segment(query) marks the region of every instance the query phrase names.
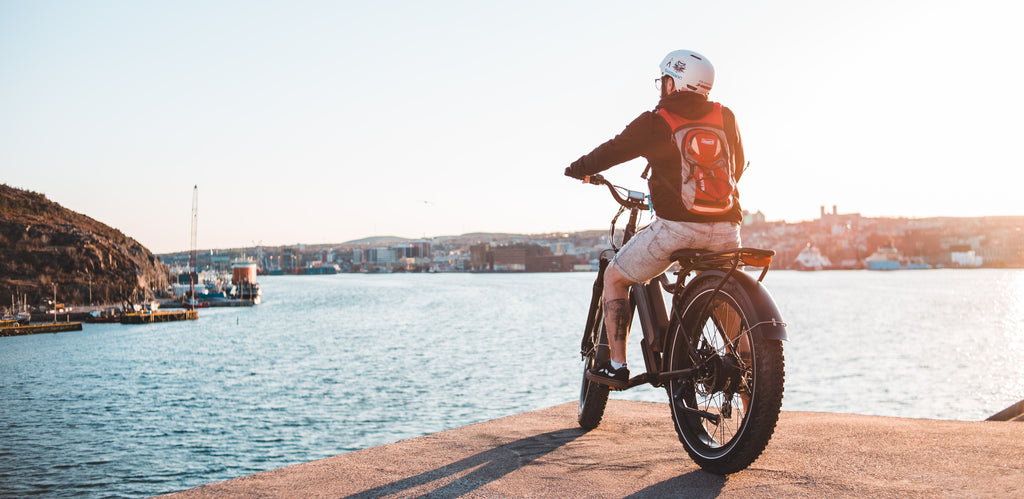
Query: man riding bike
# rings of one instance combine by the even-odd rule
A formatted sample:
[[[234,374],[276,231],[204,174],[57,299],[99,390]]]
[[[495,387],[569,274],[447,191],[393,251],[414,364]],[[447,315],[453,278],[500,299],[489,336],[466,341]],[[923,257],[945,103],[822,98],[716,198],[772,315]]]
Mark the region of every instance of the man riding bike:
[[[656,219],[620,249],[605,272],[603,304],[611,361],[600,363],[587,373],[597,381],[619,389],[628,386],[629,372],[626,362],[626,345],[631,314],[628,291],[631,284],[649,281],[666,271],[672,263],[670,256],[676,250],[690,248],[716,251],[739,247],[742,216],[735,184],[741,176],[745,158],[734,114],[726,107],[707,99],[714,81],[714,68],[707,58],[693,51],[677,50],[668,54],[661,63],[660,100],[655,110],[642,113],[618,135],[572,163],[565,171],[566,176],[581,179],[641,156],[647,159],[651,174],[648,184]],[[720,167],[716,179],[713,164]]]

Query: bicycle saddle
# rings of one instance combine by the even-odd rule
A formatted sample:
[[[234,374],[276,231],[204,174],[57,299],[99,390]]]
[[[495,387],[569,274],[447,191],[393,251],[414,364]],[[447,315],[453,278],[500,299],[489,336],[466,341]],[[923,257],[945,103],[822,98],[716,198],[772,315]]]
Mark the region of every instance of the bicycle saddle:
[[[674,251],[670,257],[672,261],[682,264],[691,264],[694,262],[703,254],[709,253],[709,250],[698,248],[686,248]]]

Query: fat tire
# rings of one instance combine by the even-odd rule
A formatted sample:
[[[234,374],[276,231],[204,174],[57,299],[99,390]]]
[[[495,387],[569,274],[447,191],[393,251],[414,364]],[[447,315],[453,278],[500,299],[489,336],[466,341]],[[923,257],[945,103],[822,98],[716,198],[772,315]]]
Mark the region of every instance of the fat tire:
[[[582,380],[578,411],[578,424],[584,429],[590,431],[599,425],[606,407],[610,390],[609,386],[591,381],[586,376],[587,370],[595,366],[598,361],[598,353],[600,349],[599,345],[607,345],[606,333],[604,325],[603,306],[599,303],[593,326],[586,334],[590,335],[593,347],[583,360]]]
[[[745,469],[757,459],[769,443],[778,420],[782,402],[784,379],[784,355],[781,341],[764,339],[754,329],[749,335],[753,366],[752,370],[750,404],[736,433],[726,442],[717,448],[706,443],[708,435],[703,425],[704,419],[676,408],[673,393],[682,393],[687,406],[697,405],[694,387],[698,382],[695,377],[672,381],[667,386],[674,425],[679,438],[690,457],[704,470],[719,475],[727,475]],[[666,359],[667,370],[687,368],[692,365],[684,342],[688,341],[685,330],[694,328],[679,327],[679,324],[702,324],[710,314],[704,305],[720,283],[720,278],[699,279],[688,285],[680,302],[679,320],[673,320],[674,328]],[[730,280],[722,286],[715,298],[715,303],[723,303],[740,315],[744,330],[771,317],[761,317],[740,285]]]

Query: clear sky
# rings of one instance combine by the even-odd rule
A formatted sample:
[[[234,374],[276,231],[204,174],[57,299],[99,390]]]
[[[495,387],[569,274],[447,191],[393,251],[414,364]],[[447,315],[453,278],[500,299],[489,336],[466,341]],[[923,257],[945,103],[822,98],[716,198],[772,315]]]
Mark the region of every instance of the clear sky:
[[[718,69],[711,97],[735,110],[751,166],[740,185],[743,207],[774,220],[814,220],[821,205],[871,216],[949,216],[1024,215],[1024,164],[1018,152],[1024,103],[1022,3],[1010,1],[701,2],[545,1],[486,2],[476,1],[74,1],[0,0],[0,182],[46,194],[50,199],[121,230],[157,253],[188,249],[193,185],[199,185],[199,248],[338,242],[374,235],[437,236],[479,231],[535,233],[605,228],[614,210],[606,192],[561,176],[566,165],[619,132],[628,122],[657,103],[658,63],[667,52],[685,47],[706,55]],[[611,169],[608,176],[621,185],[642,189],[642,159]]]

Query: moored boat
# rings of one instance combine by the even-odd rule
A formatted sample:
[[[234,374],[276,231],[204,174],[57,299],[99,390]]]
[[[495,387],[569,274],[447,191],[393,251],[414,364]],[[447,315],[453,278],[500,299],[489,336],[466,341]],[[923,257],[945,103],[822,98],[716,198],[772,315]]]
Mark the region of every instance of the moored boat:
[[[809,243],[798,255],[795,260],[797,269],[804,270],[822,270],[832,267],[832,263],[828,257],[822,254],[818,248]]]
[[[865,267],[870,270],[897,270],[930,269],[933,267],[928,264],[920,257],[908,258],[903,257],[895,247],[889,246],[878,247],[878,250],[864,260]]]
[[[260,303],[261,299],[261,290],[257,280],[258,271],[256,263],[252,261],[243,259],[232,261],[232,278],[231,282],[232,286],[231,292],[232,298],[249,301],[255,305]]]

